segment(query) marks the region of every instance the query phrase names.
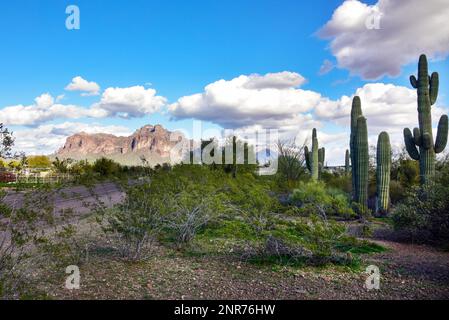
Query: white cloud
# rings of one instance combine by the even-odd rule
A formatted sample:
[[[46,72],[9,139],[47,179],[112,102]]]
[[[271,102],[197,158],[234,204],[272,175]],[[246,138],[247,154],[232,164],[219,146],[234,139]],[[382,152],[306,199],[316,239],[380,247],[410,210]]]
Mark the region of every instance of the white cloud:
[[[167,103],[167,99],[164,97],[156,95],[156,90],[150,88],[146,89],[142,86],[132,86],[134,87],[122,88],[109,88],[104,91],[100,102],[93,105],[92,109],[105,111],[108,116],[119,116],[124,118],[139,117],[159,111]]]
[[[352,74],[356,74],[366,79],[376,79],[385,75],[396,76],[400,74],[401,67],[412,62],[416,62],[420,54],[425,53],[431,58],[446,58],[449,54],[449,28],[445,27],[449,13],[449,0],[379,0],[375,5],[368,5],[356,0],[346,0],[335,10],[332,17],[318,33],[320,37],[331,40],[330,47],[333,54],[337,59],[339,67],[349,69]],[[367,23],[374,21],[373,17],[379,17],[379,29],[367,27]]]
[[[14,125],[35,126],[40,124],[46,122],[61,118],[68,119],[74,119],[84,117],[104,117],[105,111],[89,109],[73,105],[66,105],[55,103],[55,99],[49,94],[45,93],[35,99],[35,103],[27,106],[22,105],[8,106],[0,110],[0,118],[5,125]]]
[[[95,133],[106,133],[113,134],[117,136],[128,136],[132,134],[132,132],[128,127],[112,125],[107,126],[96,123],[91,123],[65,122],[60,124],[54,124],[42,125],[35,128],[15,131],[14,136],[16,137],[15,150],[25,152],[29,155],[48,154],[53,153],[63,146],[67,137],[76,133],[83,132],[92,134]]]
[[[65,90],[70,91],[82,91],[82,96],[88,96],[99,95],[100,87],[97,83],[92,81],[88,81],[79,76],[77,76],[72,79],[71,83],[66,86]]]
[[[89,107],[84,107],[68,104],[63,104],[59,103],[63,97],[59,95],[56,99],[49,94],[45,93],[35,99],[35,103],[30,105],[23,105],[7,106],[0,110],[0,120],[6,125],[37,126],[46,122],[58,119],[77,119],[85,117],[92,118],[121,117],[125,118],[140,117],[153,113],[157,111],[166,104],[166,98],[156,95],[155,89],[146,89],[140,86],[125,88],[109,88],[105,90],[100,101]]]
[[[382,131],[386,131],[390,134],[392,145],[396,148],[401,148],[403,144],[402,130],[406,127],[413,127],[418,126],[417,102],[416,91],[402,86],[380,83],[369,83],[358,89],[350,96],[343,96],[337,100],[331,100],[317,92],[303,90],[295,87],[271,88],[264,84],[263,89],[255,89],[247,85],[252,82],[253,76],[247,76],[243,75],[229,81],[221,80],[206,86],[204,92],[180,98],[176,103],[170,105],[169,110],[175,118],[193,118],[213,122],[225,128],[237,129],[237,135],[244,136],[265,129],[278,129],[281,139],[295,139],[300,144],[308,137],[310,142],[311,129],[315,127],[319,129],[320,143],[328,149],[327,155],[329,164],[344,164],[344,155],[349,143],[349,134],[350,112],[353,98],[356,94],[361,97],[363,113],[367,118],[370,144],[376,145],[378,134]],[[438,104],[432,108],[434,126],[438,123],[439,117],[447,110]]]
[[[363,114],[367,117],[368,125],[376,130],[395,131],[402,131],[405,126],[417,126],[418,113],[417,112],[417,94],[415,90],[404,87],[391,84],[377,83],[371,83],[357,89],[354,95],[360,96],[362,104]],[[322,120],[330,120],[341,126],[348,127],[350,122],[350,114],[353,96],[342,96],[338,101],[326,100],[322,101],[315,110],[316,116]],[[440,106],[437,105],[432,107],[433,119],[436,124],[445,110]]]
[[[289,72],[282,72],[263,75],[242,75],[229,81],[220,80],[208,85],[203,93],[181,97],[176,103],[169,105],[169,111],[174,118],[194,118],[214,122],[226,128],[239,128],[256,125],[266,128],[280,128],[284,126],[299,125],[307,118],[306,114],[314,108],[321,99],[321,95],[315,92],[296,88],[306,81],[300,74]]]

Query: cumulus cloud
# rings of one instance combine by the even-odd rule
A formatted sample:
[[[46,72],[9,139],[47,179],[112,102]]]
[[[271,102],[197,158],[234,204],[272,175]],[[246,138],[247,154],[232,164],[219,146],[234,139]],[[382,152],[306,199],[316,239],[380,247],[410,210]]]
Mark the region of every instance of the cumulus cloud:
[[[72,79],[71,83],[66,86],[65,90],[70,91],[79,91],[84,92],[80,95],[85,96],[90,96],[99,95],[100,87],[97,83],[92,81],[88,81],[84,79],[80,76],[77,76]]]
[[[345,95],[336,100],[330,99],[317,92],[302,90],[292,83],[290,87],[274,88],[267,85],[268,81],[263,76],[248,76],[243,75],[228,81],[221,80],[206,86],[204,92],[180,98],[177,102],[169,106],[169,110],[174,118],[193,118],[213,122],[227,129],[235,129],[238,136],[247,136],[254,132],[266,129],[279,129],[280,139],[295,139],[299,143],[310,139],[311,129],[315,127],[319,130],[321,144],[328,149],[328,160],[330,164],[343,164],[345,151],[348,147],[350,112],[353,98],[356,94],[361,97],[363,113],[368,119],[369,140],[372,145],[376,145],[378,134],[382,131],[386,131],[390,134],[393,147],[400,149],[403,145],[402,130],[406,127],[414,127],[418,125],[417,104],[416,91],[406,87],[382,83],[370,83],[359,88],[350,96]],[[447,109],[438,104],[432,108],[434,126],[438,123],[439,118]],[[253,85],[255,77],[258,84],[263,83],[265,85]],[[282,74],[276,74],[276,79],[282,79]],[[299,76],[302,80],[298,83],[304,83],[304,79]]]
[[[56,103],[54,98],[50,94],[45,93],[35,99],[35,103],[27,106],[23,105],[8,106],[0,110],[0,117],[5,125],[13,125],[36,126],[42,123],[61,118],[70,119],[74,119],[84,117],[95,117],[97,118],[105,116],[105,112],[101,110],[88,109],[74,105],[65,105]]]
[[[106,112],[108,116],[117,116],[125,118],[139,117],[159,111],[167,103],[167,99],[164,97],[156,95],[156,90],[150,88],[146,89],[142,86],[132,86],[134,87],[122,88],[109,88],[105,90],[101,97],[101,101],[93,105],[92,109]]]
[[[204,92],[188,96],[181,97],[177,102],[169,106],[169,111],[175,119],[192,118],[214,122],[226,128],[239,128],[257,125],[266,128],[280,128],[284,126],[299,125],[307,118],[306,114],[316,106],[322,97],[319,93],[297,88],[306,81],[301,75],[291,72],[282,72],[263,75],[242,75],[231,80],[220,80],[206,86]]]
[[[95,133],[109,133],[118,136],[128,136],[132,134],[132,132],[128,127],[112,125],[107,126],[96,123],[65,122],[60,124],[52,124],[44,125],[34,128],[14,131],[14,136],[16,137],[15,150],[19,151],[23,151],[27,154],[35,155],[40,154],[52,154],[62,146],[63,146],[67,137],[76,133],[83,132],[92,134]]]
[[[335,10],[332,17],[318,32],[319,37],[330,39],[330,48],[338,63],[339,67],[349,69],[351,73],[366,79],[376,79],[385,75],[396,76],[400,74],[401,67],[416,60],[421,53],[425,53],[431,58],[446,58],[449,54],[449,28],[444,28],[449,14],[449,2],[445,0],[379,0],[375,5],[368,5],[356,0],[346,0]]]
[[[30,105],[23,105],[7,106],[0,110],[0,119],[6,125],[37,126],[46,122],[58,119],[77,119],[85,117],[92,118],[121,117],[125,118],[140,117],[153,113],[157,111],[166,104],[166,98],[156,95],[155,89],[146,89],[140,86],[125,88],[107,88],[98,102],[89,107],[84,107],[75,105],[59,103],[63,97],[60,96],[56,98],[47,93],[43,94],[35,99],[34,103]]]
[[[368,120],[368,125],[378,130],[393,131],[402,131],[405,126],[417,126],[417,96],[416,91],[402,86],[397,86],[392,84],[376,83],[371,83],[357,89],[354,95],[360,96],[362,103],[362,109],[364,114]],[[337,100],[331,100],[325,99],[315,108],[315,113],[319,120],[330,120],[344,127],[349,127],[350,115],[353,95],[352,97],[344,96]],[[436,124],[440,117],[446,110],[442,107],[437,105],[432,107],[433,119]]]

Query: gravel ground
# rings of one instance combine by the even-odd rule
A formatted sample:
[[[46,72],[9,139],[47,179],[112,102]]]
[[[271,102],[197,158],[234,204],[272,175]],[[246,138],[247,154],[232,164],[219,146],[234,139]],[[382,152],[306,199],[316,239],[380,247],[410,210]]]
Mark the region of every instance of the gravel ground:
[[[98,254],[93,253],[91,261],[81,267],[81,289],[71,292],[63,288],[63,280],[45,284],[45,290],[50,297],[57,299],[243,299],[449,299],[449,253],[438,251],[429,247],[401,244],[383,241],[379,243],[390,249],[386,252],[368,255],[364,259],[364,265],[375,264],[381,268],[380,290],[367,290],[364,286],[367,275],[363,270],[357,271],[334,267],[321,268],[263,267],[240,262],[233,256],[193,257],[160,246],[149,260],[137,263],[127,263],[106,253]]]

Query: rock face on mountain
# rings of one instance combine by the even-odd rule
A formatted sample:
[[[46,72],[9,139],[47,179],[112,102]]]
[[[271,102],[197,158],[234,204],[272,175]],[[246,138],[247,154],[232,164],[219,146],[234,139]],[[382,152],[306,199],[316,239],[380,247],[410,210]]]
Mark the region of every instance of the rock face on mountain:
[[[181,160],[182,154],[175,155],[175,159],[170,159],[172,149],[178,142],[171,137],[173,133],[165,129],[160,125],[146,125],[138,130],[129,137],[119,137],[109,134],[89,134],[82,132],[68,137],[65,144],[55,155],[60,158],[71,158],[77,160],[85,159],[90,160],[96,159],[102,157],[110,158],[123,164],[141,164],[143,155],[146,160],[152,164]]]

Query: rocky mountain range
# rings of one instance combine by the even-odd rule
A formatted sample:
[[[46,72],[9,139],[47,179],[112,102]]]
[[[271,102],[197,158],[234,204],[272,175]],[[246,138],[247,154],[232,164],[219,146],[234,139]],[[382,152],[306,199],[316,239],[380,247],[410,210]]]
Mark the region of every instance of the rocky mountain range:
[[[103,157],[109,158],[125,165],[137,165],[142,164],[142,156],[152,165],[159,163],[178,161],[182,159],[182,154],[176,154],[175,159],[170,159],[170,152],[177,143],[171,136],[174,133],[167,130],[160,125],[147,125],[134,132],[131,136],[125,137],[120,137],[109,134],[90,134],[83,132],[68,137],[63,147],[56,152],[55,156],[61,159],[70,158],[76,160],[94,160]]]

